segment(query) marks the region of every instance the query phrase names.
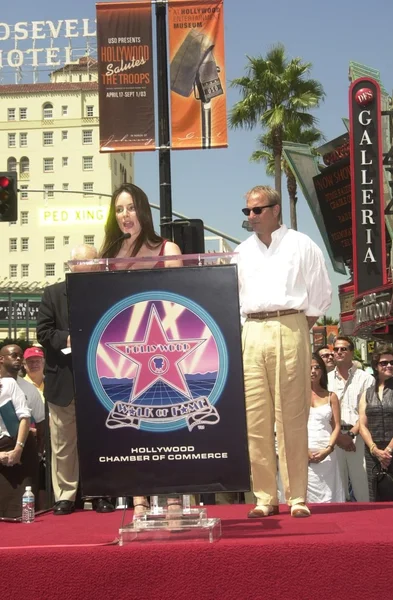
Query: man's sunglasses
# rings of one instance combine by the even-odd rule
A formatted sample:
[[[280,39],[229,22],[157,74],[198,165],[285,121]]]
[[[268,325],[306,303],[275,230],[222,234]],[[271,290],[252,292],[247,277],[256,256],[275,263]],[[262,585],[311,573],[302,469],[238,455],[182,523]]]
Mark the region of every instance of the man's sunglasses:
[[[258,206],[251,208],[243,208],[242,211],[245,216],[250,216],[251,212],[252,212],[256,215],[260,215],[265,208],[276,206],[277,203],[274,203],[263,206]]]
[[[341,352],[345,352],[349,351],[349,347],[334,347],[333,350],[335,353]]]
[[[383,360],[378,363],[381,367],[393,366],[393,360],[387,361],[388,360]]]

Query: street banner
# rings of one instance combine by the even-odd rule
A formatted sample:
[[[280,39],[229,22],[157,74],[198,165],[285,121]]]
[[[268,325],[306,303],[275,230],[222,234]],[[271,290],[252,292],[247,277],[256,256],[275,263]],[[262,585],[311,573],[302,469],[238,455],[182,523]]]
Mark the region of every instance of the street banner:
[[[231,265],[167,269],[68,274],[67,279],[76,403],[76,410],[82,491],[87,496],[124,496],[249,490],[249,472],[236,267]],[[225,297],[225,311],[221,299]]]
[[[169,0],[168,17],[170,75],[171,124],[172,149],[199,149],[227,147],[226,77],[225,70],[224,29],[223,0]]]
[[[353,251],[353,270],[355,293],[355,299],[364,294],[369,296],[387,283],[385,220],[384,182],[381,130],[381,94],[379,82],[365,76],[352,82],[349,92],[351,176]]]
[[[143,1],[121,3],[115,2],[97,3],[97,45],[99,90],[100,152],[123,152],[155,150],[155,140],[152,28],[151,2]]]

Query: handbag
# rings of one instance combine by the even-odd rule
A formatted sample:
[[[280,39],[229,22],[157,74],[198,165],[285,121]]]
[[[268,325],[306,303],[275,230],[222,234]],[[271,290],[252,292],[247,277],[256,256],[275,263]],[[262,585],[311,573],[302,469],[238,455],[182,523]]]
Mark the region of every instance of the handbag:
[[[393,501],[393,475],[388,471],[382,468],[381,464],[376,464],[373,468],[373,481],[375,501],[380,502]]]

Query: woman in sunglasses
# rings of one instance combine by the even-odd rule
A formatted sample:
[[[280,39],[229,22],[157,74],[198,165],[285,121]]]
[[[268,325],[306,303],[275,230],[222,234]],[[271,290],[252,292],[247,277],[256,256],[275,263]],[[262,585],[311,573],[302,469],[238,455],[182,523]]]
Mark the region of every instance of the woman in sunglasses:
[[[370,498],[370,501],[378,501],[376,484],[378,465],[393,475],[392,455],[393,451],[393,346],[383,343],[373,355],[371,363],[374,370],[375,384],[367,389],[361,397],[359,405],[359,417],[360,433],[365,443],[365,456]],[[393,495],[389,500],[393,500]]]
[[[318,353],[313,353],[311,367],[311,404],[308,423],[308,439],[309,455],[307,501],[311,503],[345,502],[345,495],[339,472],[337,458],[334,448],[340,431],[340,407],[336,394],[327,392],[327,371],[324,361]]]

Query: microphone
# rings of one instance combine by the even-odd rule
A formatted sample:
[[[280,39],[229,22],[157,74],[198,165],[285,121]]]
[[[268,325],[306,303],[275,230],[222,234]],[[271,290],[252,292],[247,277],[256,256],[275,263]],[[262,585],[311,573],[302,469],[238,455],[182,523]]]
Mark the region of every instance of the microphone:
[[[105,256],[101,257],[104,258],[110,258],[106,255],[108,255],[108,253],[115,245],[124,240],[127,239],[131,238],[131,235],[128,231],[127,233],[123,233],[120,237],[110,244],[106,251],[105,252]]]

